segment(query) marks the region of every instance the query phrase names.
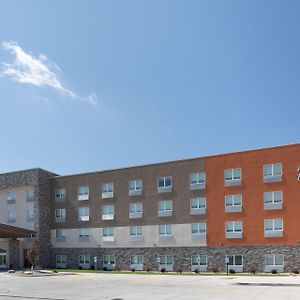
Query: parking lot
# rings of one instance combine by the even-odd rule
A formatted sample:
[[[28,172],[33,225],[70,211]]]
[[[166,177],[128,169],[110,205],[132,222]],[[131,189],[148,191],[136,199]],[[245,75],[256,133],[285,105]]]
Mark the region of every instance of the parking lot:
[[[220,276],[199,276],[175,275],[120,274],[103,273],[99,274],[81,274],[34,277],[22,277],[15,275],[11,275],[4,273],[0,273],[0,300],[9,299],[53,299],[57,300],[82,299],[103,299],[118,300],[141,299],[145,300],[172,299],[212,299],[216,300],[231,299],[254,299],[258,300],[279,299],[298,300],[300,297],[300,277],[277,277],[230,276],[232,277]]]

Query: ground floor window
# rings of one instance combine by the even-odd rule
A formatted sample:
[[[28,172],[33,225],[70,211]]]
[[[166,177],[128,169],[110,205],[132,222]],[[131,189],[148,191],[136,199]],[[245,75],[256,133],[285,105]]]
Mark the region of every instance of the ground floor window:
[[[192,255],[191,259],[192,265],[193,266],[201,266],[199,265],[206,266],[207,264],[207,256],[205,255]]]
[[[109,264],[115,264],[115,255],[103,255],[103,263],[104,265]]]
[[[6,268],[7,266],[7,254],[5,250],[0,249],[0,268]]]
[[[266,255],[266,266],[283,266],[284,264],[284,255],[282,254],[269,254],[271,255]]]
[[[67,257],[66,255],[62,255],[58,254],[60,255],[56,255],[56,266],[58,267],[62,267],[62,268],[66,267]]]
[[[82,268],[89,268],[90,266],[90,255],[80,255],[79,258],[79,266]]]
[[[228,260],[227,260],[229,265],[232,266],[242,266],[243,264],[243,256],[241,255],[228,255],[226,256]]]
[[[144,256],[142,255],[134,255],[132,256],[131,257],[131,264],[143,264],[144,262]]]
[[[160,265],[173,265],[173,263],[174,259],[172,255],[163,255],[159,256],[159,261]]]

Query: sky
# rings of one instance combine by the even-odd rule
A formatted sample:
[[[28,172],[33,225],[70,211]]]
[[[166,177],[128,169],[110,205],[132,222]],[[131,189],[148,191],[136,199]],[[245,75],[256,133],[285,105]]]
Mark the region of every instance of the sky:
[[[65,1],[51,0],[0,0],[0,173],[38,167],[63,175],[181,159],[299,142],[300,126],[297,122],[300,108],[300,1],[256,0],[113,0]]]

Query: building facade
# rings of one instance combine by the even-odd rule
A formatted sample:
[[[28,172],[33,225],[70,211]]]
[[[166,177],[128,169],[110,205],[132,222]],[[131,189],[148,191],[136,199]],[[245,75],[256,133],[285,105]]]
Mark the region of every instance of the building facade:
[[[34,239],[39,246],[39,264],[44,267],[49,266],[60,268],[85,268],[134,270],[201,271],[225,271],[227,267],[238,272],[269,272],[273,270],[284,272],[300,269],[300,224],[297,217],[300,211],[299,192],[300,144],[289,145],[234,153],[98,172],[65,176],[60,176],[40,169],[4,174],[0,175],[0,224],[14,224],[18,227],[35,231]],[[24,252],[32,243],[27,237],[19,240],[0,239],[0,268],[1,266],[1,253],[10,258],[8,243],[18,243],[20,255],[20,266],[24,267]],[[27,195],[31,195],[35,199],[27,202]],[[28,220],[33,214],[33,222]],[[6,267],[9,263],[7,258]]]

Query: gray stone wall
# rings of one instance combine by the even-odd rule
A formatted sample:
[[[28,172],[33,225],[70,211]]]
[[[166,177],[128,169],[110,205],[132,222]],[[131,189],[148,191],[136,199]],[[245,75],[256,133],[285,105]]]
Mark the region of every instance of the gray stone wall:
[[[9,261],[9,268],[10,268],[14,269],[19,268],[20,264],[19,250],[20,248],[20,241],[15,239],[12,239],[8,241],[8,245]]]
[[[254,247],[200,247],[144,248],[52,248],[51,255],[51,261],[52,267],[55,267],[55,259],[56,255],[61,254],[67,255],[67,268],[78,268],[79,264],[79,255],[91,255],[91,264],[93,266],[92,257],[98,256],[98,269],[102,268],[103,255],[108,254],[115,255],[116,261],[116,268],[123,270],[130,270],[130,259],[132,255],[144,255],[144,271],[147,267],[151,270],[158,270],[157,257],[161,255],[174,255],[174,271],[180,269],[184,271],[191,271],[191,255],[207,255],[207,270],[211,272],[216,269],[222,272],[226,272],[226,268],[225,259],[226,255],[243,255],[243,272],[250,272],[254,269],[257,272],[264,272],[265,262],[265,255],[270,254],[284,254],[284,272],[291,272],[295,269],[300,270],[300,246],[270,246]]]

